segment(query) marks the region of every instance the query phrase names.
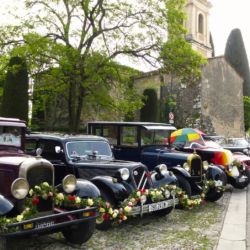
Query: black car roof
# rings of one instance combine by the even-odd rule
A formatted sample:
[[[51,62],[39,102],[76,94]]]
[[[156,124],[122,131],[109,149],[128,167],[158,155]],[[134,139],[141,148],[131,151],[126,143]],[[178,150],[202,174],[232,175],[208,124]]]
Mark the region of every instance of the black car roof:
[[[102,140],[108,142],[108,141],[106,138],[98,136],[92,135],[71,135],[67,134],[53,133],[40,133],[34,132],[25,136],[28,138],[32,138],[49,139],[47,140],[51,139],[63,141],[76,140],[94,140],[92,141],[98,140]]]

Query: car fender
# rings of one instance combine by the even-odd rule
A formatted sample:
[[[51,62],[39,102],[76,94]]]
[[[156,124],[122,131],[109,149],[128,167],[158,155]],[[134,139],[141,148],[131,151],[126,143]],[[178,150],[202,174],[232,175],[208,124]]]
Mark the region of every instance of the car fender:
[[[0,215],[5,215],[10,212],[13,208],[14,207],[13,203],[4,197],[5,196],[0,195]]]
[[[190,178],[191,176],[189,172],[185,169],[179,166],[174,166],[176,167],[171,167],[171,171],[175,174],[177,174],[181,175],[186,178]]]
[[[206,179],[215,180],[221,180],[223,181],[223,185],[226,185],[227,179],[227,177],[225,173],[220,167],[221,166],[213,165],[209,165],[207,170],[206,173]]]
[[[95,185],[91,182],[87,180],[83,179],[77,179],[76,191],[75,191],[78,196],[82,198],[86,198],[89,197],[93,198],[100,197],[100,191],[96,185]]]
[[[166,174],[162,176],[162,174],[159,178],[159,174],[155,172],[152,172],[151,177],[153,183],[153,187],[156,188],[166,185],[173,185],[177,184],[177,179],[173,173],[171,171],[170,174]]]
[[[125,199],[129,196],[130,192],[126,186],[125,188],[125,183],[117,182],[117,179],[113,178],[109,176],[98,176],[91,179],[91,181],[98,187],[101,193],[103,192],[104,193],[108,195],[113,202],[117,204],[118,201],[122,201]]]

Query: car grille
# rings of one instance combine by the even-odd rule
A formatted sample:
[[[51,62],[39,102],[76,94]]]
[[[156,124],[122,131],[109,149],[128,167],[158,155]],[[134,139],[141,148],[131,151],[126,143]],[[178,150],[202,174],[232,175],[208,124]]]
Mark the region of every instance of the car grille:
[[[200,158],[198,158],[194,157],[191,161],[191,176],[194,177],[201,177],[202,175],[203,168],[202,167],[202,162]]]
[[[137,189],[146,189],[150,188],[151,184],[150,186],[148,175],[148,171],[143,167],[138,167],[134,169],[133,168],[132,178],[133,176],[134,182],[135,184]]]
[[[49,185],[53,185],[53,172],[50,168],[46,168],[42,166],[41,167],[37,167],[37,166],[33,168],[30,168],[27,173],[27,179],[30,186],[30,188],[34,188],[35,185],[39,185],[43,182],[47,182]],[[38,211],[40,212],[49,211],[53,209],[53,203],[51,199],[44,200],[40,198],[40,201],[37,207]]]

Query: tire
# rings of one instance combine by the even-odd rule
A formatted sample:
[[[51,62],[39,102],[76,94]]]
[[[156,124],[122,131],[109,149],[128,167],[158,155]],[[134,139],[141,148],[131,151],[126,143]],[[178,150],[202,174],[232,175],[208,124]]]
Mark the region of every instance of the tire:
[[[217,189],[213,188],[211,189],[206,193],[205,200],[210,202],[214,202],[218,200],[223,196],[223,192],[219,192],[215,190]]]
[[[250,182],[250,170],[248,169],[246,169],[245,172],[245,174],[248,178],[248,185]]]
[[[223,192],[219,192],[214,188],[212,188],[206,193],[205,200],[210,202],[214,202],[218,200],[223,196]],[[218,173],[215,177],[215,180],[219,180],[221,181],[223,186],[225,186],[226,185],[228,181],[227,182],[227,177],[225,173],[223,171],[223,173],[219,175]]]
[[[192,193],[191,186],[189,182],[188,182],[186,178],[178,174],[175,174],[176,177],[178,181],[178,185],[182,190],[186,192],[186,194],[190,197]]]
[[[178,181],[178,185],[188,196],[189,197],[191,196],[192,192],[190,183],[182,176],[177,174],[175,174],[176,177]],[[183,209],[183,206],[179,204],[175,206],[177,207],[175,208],[182,209]]]
[[[82,222],[82,223],[65,228],[62,232],[62,233],[67,241],[74,244],[82,244],[89,240],[92,235],[94,232],[96,226],[96,222],[95,219],[90,219],[90,220]]]
[[[96,227],[97,229],[102,231],[106,231],[111,228],[111,221],[109,220],[110,221],[105,221],[104,219],[99,216],[99,217],[96,218]],[[101,197],[104,201],[109,202],[112,208],[114,207],[114,202],[111,198],[110,196],[105,193],[101,191]]]

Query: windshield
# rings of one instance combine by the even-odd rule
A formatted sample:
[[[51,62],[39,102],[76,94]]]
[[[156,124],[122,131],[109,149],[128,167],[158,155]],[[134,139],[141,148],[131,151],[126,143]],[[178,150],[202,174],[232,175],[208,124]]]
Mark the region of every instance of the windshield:
[[[247,141],[243,138],[225,138],[223,139],[225,140],[221,141],[221,145],[226,146],[244,147],[247,147],[249,145]]]
[[[89,155],[96,155],[106,157],[112,157],[112,152],[110,147],[108,143],[103,141],[71,141],[73,142],[68,142],[66,145],[66,149],[68,157],[72,159],[78,156],[81,157],[85,157]]]
[[[21,129],[20,127],[10,126],[1,126],[0,129],[0,145],[4,145],[11,146],[20,147],[21,145]]]
[[[141,145],[160,145],[164,144],[169,145],[169,141],[170,135],[174,130],[159,129],[160,130],[150,130],[142,129],[141,132]]]

